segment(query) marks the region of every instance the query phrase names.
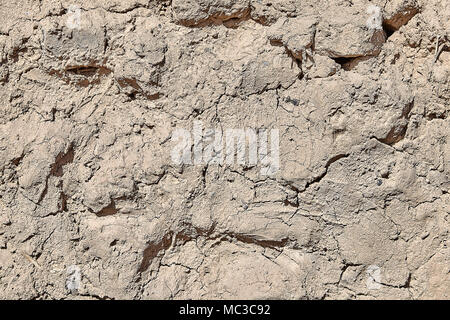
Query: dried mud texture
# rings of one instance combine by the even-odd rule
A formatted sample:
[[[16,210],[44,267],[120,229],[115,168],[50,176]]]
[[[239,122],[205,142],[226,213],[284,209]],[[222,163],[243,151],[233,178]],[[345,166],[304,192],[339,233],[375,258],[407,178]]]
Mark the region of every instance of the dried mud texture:
[[[448,246],[450,202],[450,85],[450,5],[442,0],[334,1],[312,0],[169,0],[87,0],[73,2],[80,7],[80,25],[73,27],[73,10],[65,0],[0,0],[0,299],[450,299],[450,250]],[[259,166],[199,164],[178,166],[171,161],[172,134],[176,128],[192,129],[195,120],[208,127],[280,129],[280,169],[275,176],[261,176]],[[374,6],[380,6],[382,16],[374,18],[375,27],[367,26]]]

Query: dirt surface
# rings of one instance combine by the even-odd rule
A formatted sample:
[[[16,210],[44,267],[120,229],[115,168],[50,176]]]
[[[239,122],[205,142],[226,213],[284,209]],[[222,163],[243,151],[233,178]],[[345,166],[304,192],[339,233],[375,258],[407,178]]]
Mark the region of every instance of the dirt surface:
[[[450,299],[450,257],[449,240],[450,186],[450,6],[447,0],[236,0],[87,0],[70,2],[55,0],[0,0],[0,251],[0,299]],[[242,129],[249,133],[235,151],[252,157],[251,145],[258,145],[256,161],[222,161],[207,154],[222,154],[205,139]],[[268,138],[265,152],[251,137]]]

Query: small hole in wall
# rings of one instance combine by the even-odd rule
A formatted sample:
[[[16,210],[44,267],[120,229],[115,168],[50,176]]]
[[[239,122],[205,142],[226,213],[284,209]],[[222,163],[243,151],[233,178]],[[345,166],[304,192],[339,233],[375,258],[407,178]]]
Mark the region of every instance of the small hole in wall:
[[[396,30],[395,29],[384,22],[383,23],[383,29],[386,35],[386,39],[387,39],[393,35]]]
[[[349,71],[356,67],[360,62],[365,61],[373,57],[373,55],[366,55],[368,56],[350,57],[338,57],[332,58],[335,62],[339,64],[345,71]]]
[[[336,58],[332,58],[335,62],[339,64],[344,70],[348,71],[352,69],[352,62],[354,62],[356,58],[338,57]]]

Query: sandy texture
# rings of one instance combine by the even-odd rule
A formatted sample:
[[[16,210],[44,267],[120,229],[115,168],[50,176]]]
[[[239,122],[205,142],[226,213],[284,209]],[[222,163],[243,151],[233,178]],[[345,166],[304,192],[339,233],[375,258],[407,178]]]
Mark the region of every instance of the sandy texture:
[[[441,0],[270,0],[86,0],[70,2],[55,0],[0,0],[0,247],[0,299],[215,299],[450,299],[450,258],[449,239],[450,187],[450,4]],[[197,122],[205,128],[279,130],[279,171],[265,175],[261,164],[217,164],[206,162],[175,164],[172,156],[175,129],[193,130]]]

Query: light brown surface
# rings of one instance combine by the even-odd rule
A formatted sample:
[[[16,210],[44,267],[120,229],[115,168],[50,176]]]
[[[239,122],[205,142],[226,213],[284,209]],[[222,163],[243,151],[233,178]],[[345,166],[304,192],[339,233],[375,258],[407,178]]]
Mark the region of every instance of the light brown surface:
[[[89,0],[73,2],[81,8],[80,25],[73,29],[71,3],[57,0],[0,0],[0,271],[0,299],[215,299],[450,299],[450,250],[448,246],[450,202],[450,103],[450,7],[448,1],[434,0],[353,1],[291,0],[171,0]],[[177,166],[171,161],[172,133],[176,128],[191,129],[196,119],[208,127],[280,129],[280,169],[275,176],[261,176],[259,166],[249,167],[206,164]],[[370,5],[379,5],[384,18],[383,26],[369,28]],[[67,284],[69,274],[81,281],[74,292]],[[378,270],[373,284],[371,270]]]

